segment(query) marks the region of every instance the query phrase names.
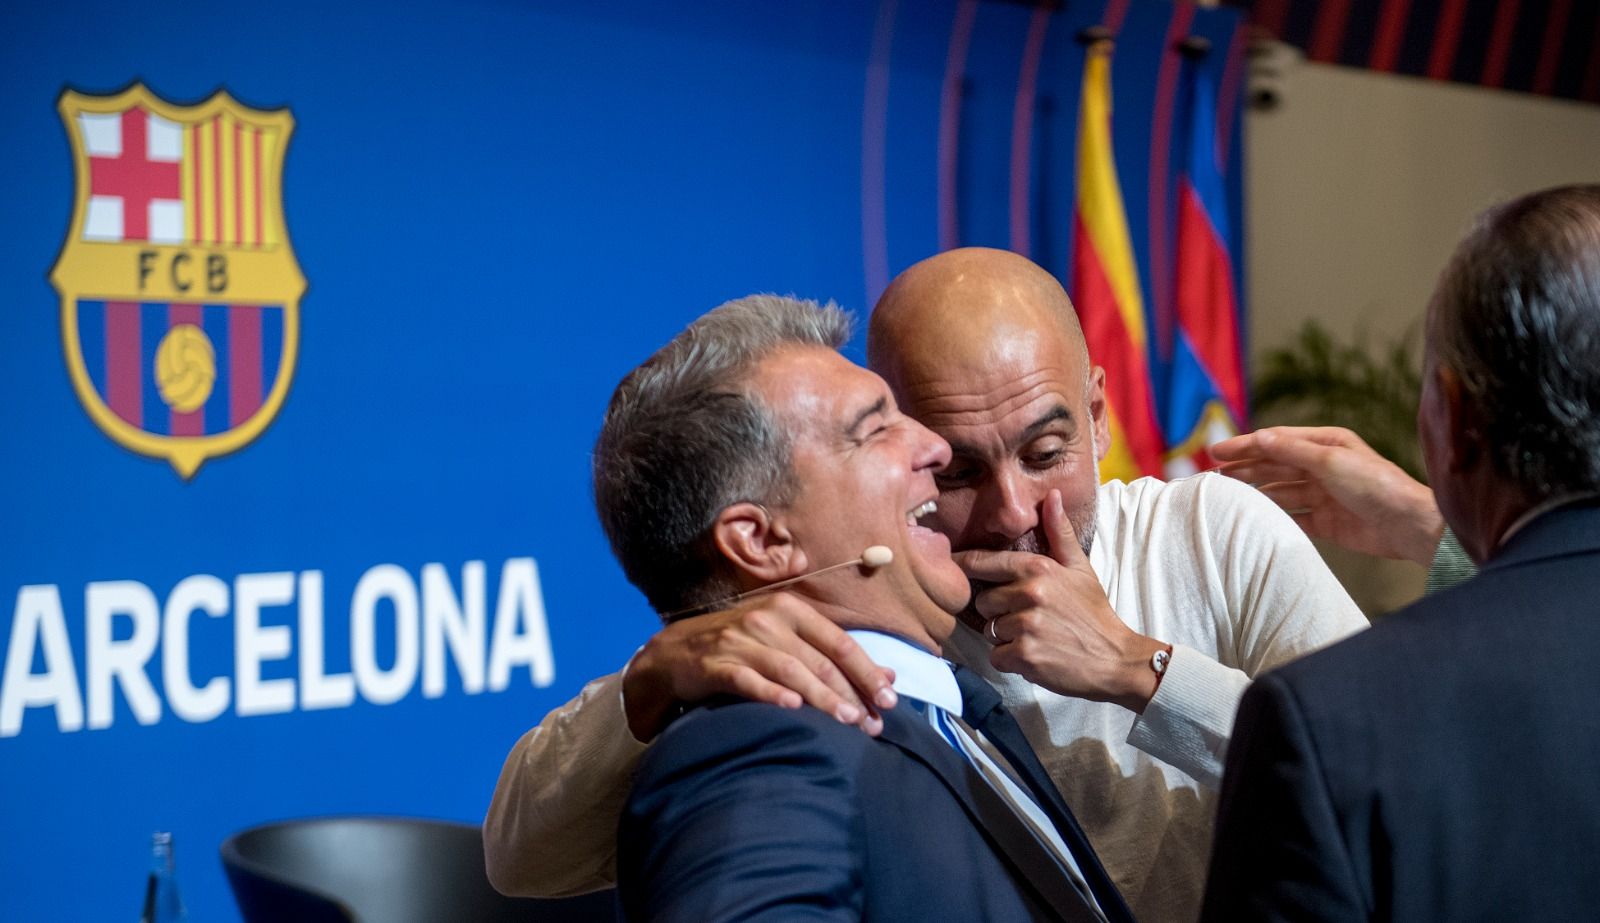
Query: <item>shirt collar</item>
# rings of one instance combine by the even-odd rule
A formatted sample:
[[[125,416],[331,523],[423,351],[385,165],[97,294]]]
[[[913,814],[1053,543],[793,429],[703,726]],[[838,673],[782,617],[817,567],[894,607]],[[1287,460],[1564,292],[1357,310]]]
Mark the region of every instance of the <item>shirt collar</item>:
[[[949,664],[943,660],[895,636],[869,630],[852,630],[847,632],[876,664],[893,670],[896,676],[893,686],[898,694],[936,706],[953,715],[962,715],[962,698],[959,686]]]
[[[1587,491],[1576,493],[1559,495],[1534,506],[1517,518],[1504,532],[1495,547],[1496,554],[1518,533],[1539,516],[1565,506],[1591,501],[1600,497],[1600,491]]]

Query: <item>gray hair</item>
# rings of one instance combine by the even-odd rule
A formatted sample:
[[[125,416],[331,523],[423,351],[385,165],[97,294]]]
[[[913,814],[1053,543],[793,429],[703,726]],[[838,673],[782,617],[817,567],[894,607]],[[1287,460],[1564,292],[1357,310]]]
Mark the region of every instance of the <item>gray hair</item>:
[[[1484,212],[1447,265],[1435,296],[1434,310],[1439,312],[1439,357],[1458,374],[1486,429],[1484,436],[1496,468],[1536,500],[1600,489],[1600,184],[1546,189]]]
[[[738,501],[786,503],[791,492],[790,437],[775,424],[769,409],[745,385],[756,364],[783,346],[814,346],[838,350],[850,338],[851,318],[836,305],[766,294],[729,301],[698,319],[620,382],[611,399],[593,455],[593,484],[596,509],[613,551],[629,579],[661,614],[705,604],[737,591],[710,542],[709,530],[719,512]]]

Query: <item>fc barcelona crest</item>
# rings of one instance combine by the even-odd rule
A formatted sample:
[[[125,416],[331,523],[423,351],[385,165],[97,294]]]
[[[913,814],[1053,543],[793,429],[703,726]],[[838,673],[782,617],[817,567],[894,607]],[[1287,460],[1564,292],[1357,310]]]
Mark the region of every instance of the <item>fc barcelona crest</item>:
[[[187,480],[208,459],[241,449],[262,433],[284,402],[296,364],[299,301],[307,285],[289,243],[282,202],[282,165],[294,121],[287,110],[265,111],[246,108],[221,91],[197,106],[174,106],[138,84],[108,97],[65,91],[58,104],[75,162],[76,194],[68,235],[50,277],[60,296],[63,345],[73,386],[93,422],[116,442],[135,452],[166,459]]]

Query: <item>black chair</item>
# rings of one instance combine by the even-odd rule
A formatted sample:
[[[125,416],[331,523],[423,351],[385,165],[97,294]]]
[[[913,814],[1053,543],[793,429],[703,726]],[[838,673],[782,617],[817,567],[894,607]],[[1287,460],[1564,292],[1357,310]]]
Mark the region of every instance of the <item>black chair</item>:
[[[333,817],[269,823],[237,833],[222,843],[221,858],[245,923],[429,923],[461,921],[552,923],[610,923],[618,917],[613,891],[555,900],[508,898],[493,890],[485,875],[481,829],[471,825],[419,819],[375,817]]]

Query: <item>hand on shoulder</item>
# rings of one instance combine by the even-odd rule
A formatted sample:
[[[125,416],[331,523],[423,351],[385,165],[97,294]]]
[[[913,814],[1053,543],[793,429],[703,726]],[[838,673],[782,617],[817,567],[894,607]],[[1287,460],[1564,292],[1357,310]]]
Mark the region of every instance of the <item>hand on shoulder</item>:
[[[877,666],[844,630],[824,617],[799,596],[781,591],[758,596],[735,608],[684,619],[665,626],[636,654],[624,678],[623,698],[630,731],[638,740],[650,741],[665,727],[679,706],[724,694],[794,709],[808,704],[846,724],[855,724],[875,736],[883,726],[875,709],[894,707],[893,672]]]

